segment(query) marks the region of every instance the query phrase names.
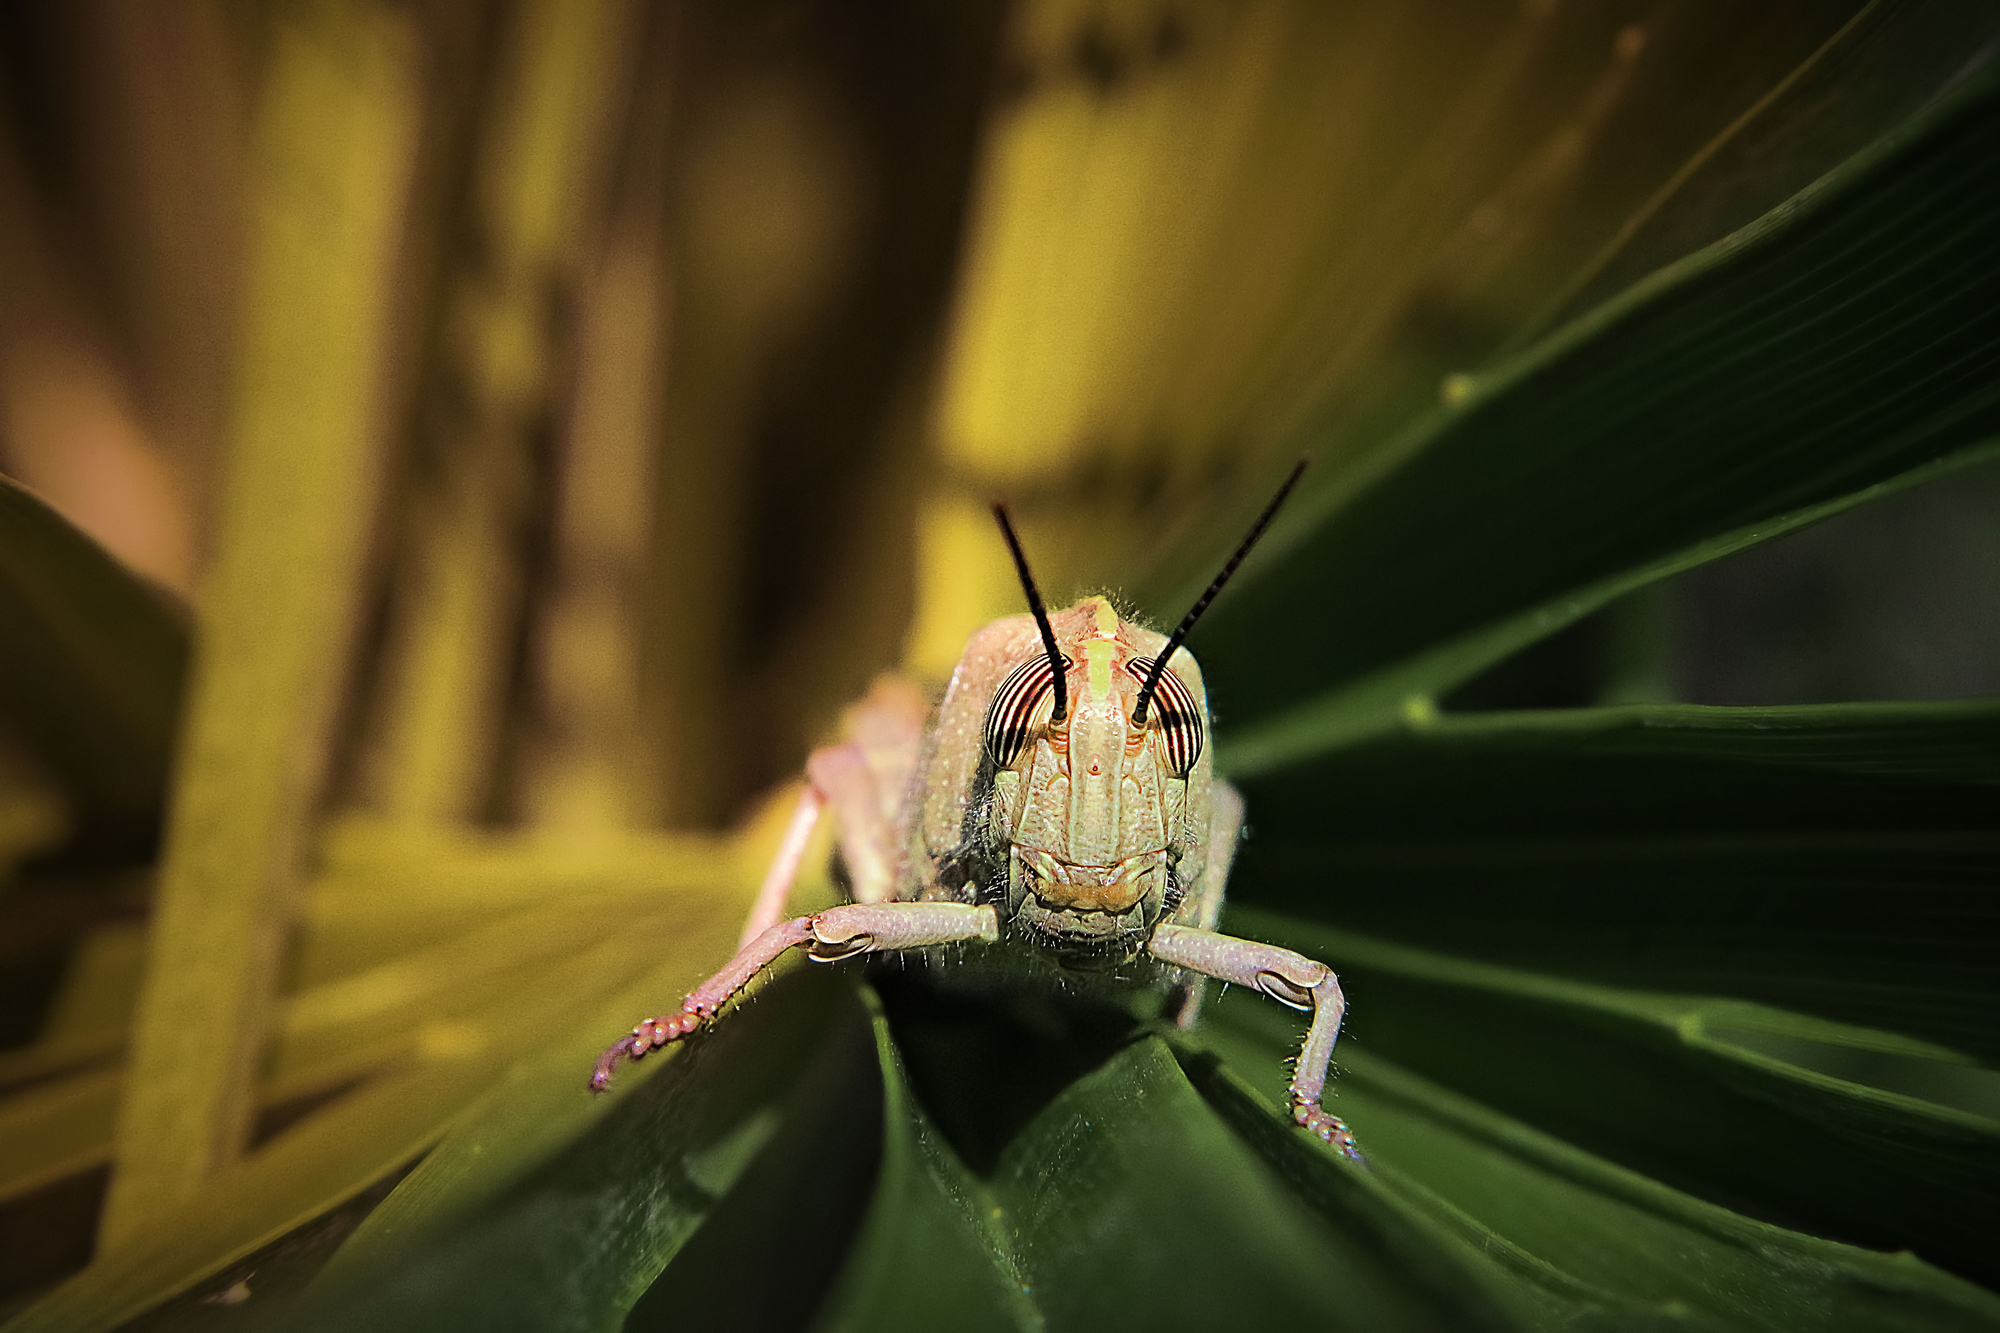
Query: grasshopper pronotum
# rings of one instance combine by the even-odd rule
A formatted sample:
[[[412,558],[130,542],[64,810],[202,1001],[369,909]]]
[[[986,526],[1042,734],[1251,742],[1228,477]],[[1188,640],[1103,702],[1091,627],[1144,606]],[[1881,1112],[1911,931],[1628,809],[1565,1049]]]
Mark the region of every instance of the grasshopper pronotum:
[[[589,1086],[603,1091],[617,1064],[694,1033],[777,957],[796,947],[818,962],[973,943],[1022,951],[1061,968],[1098,971],[1151,958],[1184,979],[1179,1022],[1192,1023],[1202,977],[1247,986],[1313,1016],[1289,1086],[1294,1120],[1356,1161],[1363,1160],[1346,1125],[1319,1105],[1345,1004],[1332,969],[1292,951],[1215,932],[1244,812],[1240,796],[1212,775],[1205,690],[1191,654],[1172,660],[1184,637],[1268,525],[1304,467],[1301,461],[1212,584],[1169,637],[1127,622],[1100,596],[1048,615],[1003,506],[994,505],[1030,606],[1030,614],[997,619],[972,637],[926,735],[926,705],[909,686],[882,682],[851,718],[849,739],[809,757],[807,786],[757,898],[735,957],[673,1013],[645,1020],[598,1058]],[[785,919],[786,900],[816,823],[831,805],[854,901],[811,916]]]

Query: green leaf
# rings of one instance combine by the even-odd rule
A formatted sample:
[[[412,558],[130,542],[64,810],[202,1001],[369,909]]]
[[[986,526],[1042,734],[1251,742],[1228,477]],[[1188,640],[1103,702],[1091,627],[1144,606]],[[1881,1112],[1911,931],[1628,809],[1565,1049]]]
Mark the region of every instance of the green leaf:
[[[494,1176],[505,1182],[616,1107],[582,1091],[591,1060],[610,1034],[635,1013],[694,983],[701,958],[675,953],[636,982],[607,965],[604,948],[571,958],[520,988],[483,1029],[452,1024],[421,1058],[386,1072],[278,1137],[211,1181],[165,1225],[76,1275],[7,1325],[8,1331],[114,1327],[245,1258],[259,1254],[371,1186],[395,1174],[462,1125],[348,1242],[358,1263],[386,1231],[401,1243],[440,1213],[459,1220],[489,1200]],[[698,924],[690,936],[691,955],[713,950],[719,941]],[[717,1134],[736,1132],[732,1119]]]
[[[1261,1160],[1188,1082],[1163,1041],[1135,1028],[1127,1011],[1056,1002],[1031,991],[1013,998],[963,993],[965,968],[939,975],[881,973],[888,1027],[877,1031],[889,1113],[881,1191],[836,1296],[833,1323],[850,1327],[930,1327],[927,1296],[889,1279],[905,1262],[906,1234],[894,1220],[917,1216],[954,1231],[950,1251],[985,1250],[991,1273],[982,1281],[957,1264],[946,1279],[974,1292],[1018,1283],[1020,1299],[986,1305],[988,1317],[1033,1327],[1309,1326],[1376,1329],[1505,1327],[1501,1311],[1448,1259],[1441,1259],[1399,1212],[1372,1200],[1366,1180],[1345,1194],[1349,1207],[1319,1212],[1298,1194],[1293,1174]]]
[[[610,1098],[592,1099],[583,1090],[590,1059],[571,1049],[544,1060],[447,1139],[354,1236],[322,1276],[294,1328],[533,1329],[614,1327],[764,1148],[810,1137],[844,1093],[842,1075],[865,1051],[863,1028],[837,979],[819,973],[771,987],[705,1040],[628,1072]]]
[[[1922,469],[1956,466],[2000,428],[2000,177],[1990,170],[1990,144],[2000,129],[2000,75],[1991,70],[1753,225],[1666,269],[1512,361],[1481,374],[1390,446],[1372,466],[1312,498],[1208,616],[1197,643],[1211,693],[1234,728],[1221,749],[1228,771],[1246,775],[1341,739],[1390,726],[1407,698],[1433,694],[1637,586],[1824,517]]]
[[[818,1321],[828,1329],[936,1328],[945,1324],[1000,1330],[1034,1330],[1045,1326],[1028,1279],[1020,1272],[1006,1234],[1005,1210],[985,1184],[959,1158],[928,1117],[909,1086],[882,1004],[872,990],[864,990],[882,1088],[881,1159],[866,1217],[849,1260]],[[925,1275],[919,1284],[907,1280],[912,1271]]]
[[[2000,966],[2000,841],[1991,829],[2000,703],[1972,702],[1733,709],[1674,706],[1435,717],[1246,783],[1253,833],[1232,880],[1233,901],[1270,906],[1415,944],[1586,978],[1750,998],[1860,1024],[1894,1029],[1991,1057],[2000,1009],[1990,978]]]
[[[1734,1000],[1597,986],[1405,947],[1248,909],[1230,915],[1229,928],[1324,959],[1339,969],[1352,1006],[1344,1043],[1376,1053],[1599,1155],[1737,1212],[1874,1247],[1910,1250],[1987,1283],[1997,1275],[1981,1221],[2000,1186],[2000,1115],[1954,1107],[1836,1077],[1770,1057],[1736,1036],[1747,1029],[1964,1065],[1962,1056]]]
[[[127,834],[149,835],[163,802],[188,650],[186,619],[165,594],[147,584],[31,492],[0,476],[0,644],[0,712],[44,764],[64,781],[89,816]]]
[[[1381,1190],[1415,1217],[1429,1218],[1440,1248],[1469,1250],[1479,1261],[1464,1265],[1527,1327],[1829,1329],[1991,1328],[2000,1315],[2000,1300],[1907,1256],[1870,1253],[1746,1218],[1617,1166],[1398,1066],[1375,1049],[1344,1042],[1337,1104],[1366,1146]],[[1237,992],[1225,997],[1205,1025],[1200,1044],[1223,1057],[1220,1065],[1197,1048],[1183,1057],[1197,1083],[1261,1151],[1314,1197],[1340,1175],[1340,1164],[1284,1123],[1282,1058],[1291,1046],[1293,1023],[1261,997]]]
[[[1592,835],[1680,833],[1976,830],[1984,827],[2000,777],[2000,700],[1737,708],[1661,705],[1484,714],[1420,713],[1368,742],[1327,751],[1241,785],[1256,795],[1259,827],[1305,826],[1344,845],[1556,835],[1587,829]]]
[[[734,934],[743,905],[713,871],[690,877],[675,848],[637,839],[623,845],[622,875],[585,860],[517,855],[516,871],[530,866],[543,874],[544,905],[506,913],[513,897],[503,875],[480,880],[472,871],[491,869],[491,847],[448,849],[432,840],[425,870],[434,883],[465,876],[483,892],[413,896],[402,865],[346,866],[346,878],[317,886],[309,906],[305,960],[325,960],[330,952],[321,936],[331,929],[349,959],[362,951],[359,935],[379,961],[309,985],[283,1004],[257,1092],[260,1109],[331,1091],[404,1062],[454,1048],[466,1054],[499,1048],[500,1034],[535,1020],[539,1005],[580,1003],[626,982],[651,963],[624,935],[633,919],[671,920],[682,958],[720,957]],[[127,1033],[123,1026],[41,1042],[0,1062],[0,1085],[46,1080],[0,1102],[0,1201],[107,1159],[125,1072],[116,1066]],[[476,924],[429,944],[422,935],[464,914]],[[397,902],[394,942],[380,938],[382,900]],[[48,1078],[82,1065],[93,1066],[66,1078]],[[427,902],[436,915],[409,910]],[[575,892],[547,894],[555,885]]]

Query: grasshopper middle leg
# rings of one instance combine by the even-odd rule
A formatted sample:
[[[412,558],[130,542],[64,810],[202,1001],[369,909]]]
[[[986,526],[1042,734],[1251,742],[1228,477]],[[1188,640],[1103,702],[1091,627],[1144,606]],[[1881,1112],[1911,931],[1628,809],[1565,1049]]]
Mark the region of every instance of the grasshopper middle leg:
[[[742,949],[785,919],[787,902],[817,823],[828,809],[835,815],[839,845],[851,879],[852,898],[862,904],[890,901],[895,889],[895,808],[914,764],[921,720],[927,706],[907,683],[885,676],[849,717],[850,740],[814,751],[806,765],[807,783],[747,920],[738,947]]]
[[[1310,1010],[1312,1019],[1295,1067],[1289,1095],[1293,1117],[1300,1124],[1356,1162],[1366,1163],[1347,1126],[1320,1105],[1344,1010],[1344,1000],[1335,974],[1326,965],[1280,947],[1165,923],[1154,930],[1147,950],[1161,961],[1230,983],[1255,989],[1292,1008]]]
[[[684,1038],[700,1028],[757,975],[791,948],[804,948],[814,961],[833,962],[872,952],[890,952],[972,941],[991,943],[999,938],[999,919],[994,907],[942,902],[893,902],[843,905],[813,916],[796,918],[771,927],[744,946],[724,969],[688,995],[680,1011],[644,1020],[598,1058],[590,1080],[591,1090],[604,1091],[621,1059],[637,1060],[656,1048]]]

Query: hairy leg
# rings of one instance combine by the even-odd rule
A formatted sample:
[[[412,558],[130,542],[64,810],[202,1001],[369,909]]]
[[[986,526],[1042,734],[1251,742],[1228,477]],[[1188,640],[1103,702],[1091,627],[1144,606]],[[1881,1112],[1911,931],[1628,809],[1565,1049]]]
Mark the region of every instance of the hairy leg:
[[[1285,1005],[1312,1012],[1310,1026],[1296,1063],[1289,1091],[1294,1120],[1356,1162],[1366,1163],[1346,1125],[1319,1105],[1345,1007],[1336,975],[1323,964],[1283,948],[1187,927],[1160,925],[1149,942],[1148,951],[1161,961],[1210,977],[1258,990]]]
[[[1201,878],[1175,917],[1176,924],[1211,932],[1219,921],[1225,897],[1227,879],[1240,838],[1244,812],[1243,800],[1233,787],[1217,779],[1212,788],[1212,813]],[[1193,1029],[1205,997],[1206,977],[1197,975],[1183,978],[1169,1006],[1169,1016],[1183,1030]]]
[[[697,1030],[763,970],[792,948],[804,947],[814,961],[833,962],[871,952],[893,952],[968,941],[995,942],[1000,934],[996,909],[954,903],[908,902],[845,905],[814,916],[798,918],[770,927],[738,952],[726,967],[687,996],[679,1012],[647,1019],[598,1057],[589,1085],[594,1092],[606,1089],[620,1059],[637,1060],[655,1048],[684,1038]]]

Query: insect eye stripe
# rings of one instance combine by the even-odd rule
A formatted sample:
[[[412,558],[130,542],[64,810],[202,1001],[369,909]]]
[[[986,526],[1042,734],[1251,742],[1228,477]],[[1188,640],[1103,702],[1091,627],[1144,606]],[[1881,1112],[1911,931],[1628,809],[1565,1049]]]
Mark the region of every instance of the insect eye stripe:
[[[1150,721],[1156,718],[1163,735],[1169,766],[1176,776],[1184,778],[1191,772],[1202,751],[1201,709],[1188,687],[1171,671],[1161,672],[1155,694]],[[1153,666],[1153,659],[1133,658],[1126,665],[1127,672],[1143,682]]]
[[[1002,768],[1011,768],[1018,759],[1033,726],[1052,712],[1054,673],[1047,657],[1039,657],[1022,663],[1009,674],[996,692],[988,711],[984,731],[984,744],[995,763]],[[1070,663],[1064,658],[1065,670]]]

